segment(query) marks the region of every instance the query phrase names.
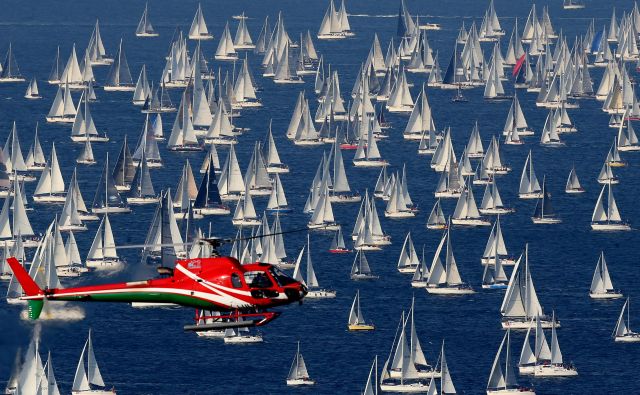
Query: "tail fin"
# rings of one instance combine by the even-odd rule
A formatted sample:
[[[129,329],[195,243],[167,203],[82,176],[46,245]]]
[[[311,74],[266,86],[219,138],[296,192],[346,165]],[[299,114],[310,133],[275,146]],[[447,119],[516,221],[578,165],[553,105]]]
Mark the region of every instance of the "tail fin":
[[[28,297],[35,297],[28,300],[28,310],[29,318],[34,320],[38,318],[43,308],[44,302],[44,293],[37,283],[32,279],[24,268],[15,257],[9,257],[7,261],[19,283]]]

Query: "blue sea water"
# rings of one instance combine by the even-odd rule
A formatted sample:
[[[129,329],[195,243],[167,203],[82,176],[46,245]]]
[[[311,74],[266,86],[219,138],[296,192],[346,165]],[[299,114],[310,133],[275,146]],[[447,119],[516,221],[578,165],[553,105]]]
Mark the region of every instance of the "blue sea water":
[[[417,144],[401,139],[407,116],[389,115],[392,136],[378,146],[394,172],[406,164],[411,196],[422,210],[416,218],[390,221],[382,216],[383,205],[377,201],[383,229],[393,237],[393,245],[366,255],[379,281],[355,283],[348,278],[353,255],[329,255],[330,234],[312,233],[312,255],[321,285],[337,290],[337,299],[312,301],[286,307],[281,317],[261,330],[266,343],[248,346],[231,346],[181,331],[194,317],[191,309],[159,309],[135,310],[124,304],[80,304],[87,317],[79,322],[42,322],[42,351],[51,350],[61,392],[69,394],[76,364],[89,327],[93,328],[96,353],[105,381],[123,394],[196,394],[355,393],[362,392],[374,355],[386,360],[402,309],[407,311],[413,294],[416,299],[416,326],[428,360],[435,362],[443,338],[453,380],[459,393],[483,394],[493,359],[502,337],[499,309],[503,292],[480,290],[482,268],[479,263],[490,229],[452,229],[454,252],[463,278],[479,291],[467,297],[438,297],[410,287],[410,277],[397,273],[396,264],[405,234],[410,231],[418,251],[424,244],[426,259],[430,262],[442,233],[424,228],[439,176],[429,168],[429,157],[417,156]],[[615,285],[631,296],[632,327],[638,286],[637,253],[638,232],[603,234],[589,230],[590,215],[601,187],[595,180],[615,134],[596,100],[580,100],[580,109],[569,112],[580,133],[565,136],[566,148],[542,148],[537,141],[548,111],[535,107],[535,94],[518,93],[525,115],[537,134],[522,147],[501,147],[503,157],[514,170],[498,180],[503,200],[518,211],[501,219],[508,248],[516,254],[529,242],[531,269],[544,311],[555,310],[563,325],[558,334],[564,358],[576,364],[580,377],[569,379],[529,380],[540,394],[640,394],[636,371],[640,358],[637,346],[614,344],[610,336],[623,302],[590,301],[588,289],[599,252],[604,250]],[[36,122],[40,123],[40,138],[47,154],[55,141],[66,182],[82,147],[69,141],[69,127],[46,124],[44,119],[56,90],[46,82],[58,44],[65,62],[74,41],[81,55],[98,16],[107,50],[114,55],[121,37],[134,79],[145,63],[151,80],[159,80],[170,39],[177,26],[187,32],[198,2],[150,1],[150,18],[161,36],[154,39],[136,39],[133,33],[144,5],[143,1],[29,1],[3,0],[0,16],[0,51],[12,44],[23,75],[37,77],[44,100],[28,101],[22,98],[27,84],[0,86],[0,142],[7,136],[15,119],[25,153],[31,143]],[[270,118],[280,155],[293,171],[281,179],[294,213],[281,219],[284,230],[305,227],[308,218],[302,211],[309,186],[323,152],[331,147],[296,148],[284,135],[299,90],[304,89],[313,104],[312,76],[304,85],[281,86],[259,76],[259,58],[250,53],[249,60],[260,87],[264,108],[244,111],[236,123],[252,130],[241,137],[237,149],[241,167],[246,168],[256,140],[264,140]],[[316,42],[317,49],[340,75],[343,93],[350,91],[360,64],[364,61],[376,31],[384,49],[396,30],[397,1],[350,0],[347,5],[355,38],[338,42]],[[292,39],[309,29],[314,37],[327,5],[325,1],[203,1],[201,2],[209,29],[217,38],[233,15],[246,11],[251,34],[256,41],[265,14],[274,21],[280,9]],[[466,92],[469,103],[451,104],[451,91],[428,90],[437,128],[451,126],[455,150],[460,154],[476,120],[485,144],[502,130],[510,102],[485,103],[480,88]],[[108,151],[115,158],[125,135],[133,144],[140,134],[144,119],[128,93],[107,93],[97,89],[99,101],[91,107],[98,128],[109,132],[110,143],[92,145],[101,164]],[[456,0],[432,2],[408,0],[408,9],[442,25],[442,30],[428,33],[431,47],[439,51],[441,67],[446,67],[460,23],[480,22],[488,2]],[[597,29],[608,24],[613,6],[619,14],[632,8],[632,1],[589,1],[585,10],[564,11],[560,1],[540,1],[537,6],[547,5],[556,31],[562,30],[571,45],[575,36],[584,34],[592,17]],[[564,222],[555,226],[534,226],[529,218],[536,203],[517,199],[518,178],[529,149],[533,150],[537,175],[546,175],[555,207]],[[3,304],[0,310],[0,381],[8,379],[16,347],[27,346],[34,324],[19,319],[19,308]],[[640,227],[640,207],[637,203],[639,157],[625,153],[629,167],[615,171],[622,181],[614,190],[623,217]],[[118,245],[143,243],[154,207],[136,207],[133,214],[110,216]],[[197,170],[205,154],[173,154],[161,146],[165,167],[151,172],[156,189],[175,188],[186,158]],[[285,380],[298,340],[316,387],[299,390],[286,387]],[[495,0],[495,6],[507,34],[501,43],[504,50],[516,16],[522,29],[531,2]],[[121,250],[128,263],[126,271],[109,277],[89,276],[78,281],[84,284],[143,278],[152,275],[141,266],[136,250]],[[364,315],[377,325],[374,333],[347,333],[346,322],[355,289],[360,289]],[[378,171],[351,167],[352,150],[343,152],[351,185],[362,193],[373,188]],[[101,166],[79,168],[80,187],[87,202],[92,200]],[[44,231],[61,207],[39,205],[29,214],[35,230]],[[349,234],[359,207],[355,204],[334,205],[335,216]],[[587,192],[577,197],[563,194],[565,180],[573,164]],[[229,237],[236,234],[229,217],[213,218],[214,234]],[[286,235],[287,253],[293,257],[305,243],[305,233]],[[76,235],[83,257],[87,252],[98,224],[90,223],[90,230]],[[218,40],[202,43],[206,57],[211,61]],[[410,74],[414,98],[425,76]],[[514,354],[518,355],[524,334],[512,335]],[[94,68],[98,82],[106,78],[107,68]],[[452,213],[456,201],[444,201],[445,214]],[[164,116],[165,132],[169,131],[174,115]],[[603,71],[591,69],[596,85]],[[255,198],[260,213],[267,199]],[[211,63],[212,67],[230,68],[229,64]],[[475,187],[478,203],[484,189]],[[218,148],[222,161],[228,151]],[[34,182],[26,187],[30,194],[36,186]],[[491,46],[483,47],[488,60]]]

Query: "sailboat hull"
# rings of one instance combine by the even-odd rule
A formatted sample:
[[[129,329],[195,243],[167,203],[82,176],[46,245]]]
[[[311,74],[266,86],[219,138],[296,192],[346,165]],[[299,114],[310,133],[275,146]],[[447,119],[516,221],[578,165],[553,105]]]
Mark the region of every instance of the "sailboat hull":
[[[46,121],[50,123],[73,123],[75,119],[75,116],[71,117],[67,116],[46,116]]]
[[[414,106],[388,106],[387,104],[387,110],[392,113],[411,113],[413,110]]]
[[[356,194],[351,195],[343,194],[336,194],[334,195],[330,195],[330,202],[333,203],[349,203],[360,202],[362,198],[360,195]]]
[[[64,195],[53,194],[51,195],[34,195],[33,197],[33,201],[37,203],[46,203],[59,204],[64,203],[66,198]]]
[[[436,223],[432,224],[427,224],[427,229],[436,230],[443,230],[447,228],[447,224],[445,223]]]
[[[515,395],[513,394],[522,395],[536,395],[536,392],[532,390],[523,388],[514,388],[512,389],[488,390],[486,391],[487,395]]]
[[[370,331],[375,330],[375,326],[371,324],[350,324],[352,325],[348,325],[348,330],[351,331],[355,332],[362,331]]]
[[[336,293],[335,291],[320,289],[316,289],[318,290],[309,290],[306,296],[305,295],[305,299],[310,299],[308,298],[315,299],[334,298],[336,297]]]
[[[158,203],[159,201],[159,197],[153,196],[149,196],[151,197],[128,197],[127,200],[128,203],[134,205],[140,205]]]
[[[93,135],[87,137],[86,135],[83,135],[79,136],[71,136],[71,140],[74,142],[85,142],[88,140],[92,142],[107,142],[109,141],[109,137],[105,136]]]
[[[582,188],[578,188],[580,189],[565,189],[565,193],[570,194],[578,194],[583,193],[586,191]]]
[[[515,212],[515,209],[511,208],[501,207],[497,207],[495,208],[485,208],[487,209],[480,208],[479,210],[481,214],[488,215],[492,215],[507,214]]]
[[[389,383],[383,383],[379,385],[382,392],[410,393],[427,393],[428,386],[422,383],[401,384]]]
[[[194,209],[194,213],[198,213],[203,216],[212,215],[229,215],[231,212],[229,208],[225,206],[219,206],[221,207],[202,208]]]
[[[454,218],[450,221],[455,225],[466,226],[490,226],[491,222],[487,220],[479,218],[478,219],[472,218],[460,218],[458,219]]]
[[[474,294],[475,292],[474,290],[468,287],[459,287],[455,286],[451,287],[446,286],[438,287],[434,287],[427,285],[426,290],[429,294],[444,295],[459,295]]]
[[[618,292],[612,291],[613,292],[599,293],[589,293],[590,298],[595,299],[617,299],[623,297],[623,294]]]
[[[615,342],[630,343],[635,343],[640,342],[640,334],[636,333],[630,333],[623,336],[616,336],[614,340]]]
[[[369,160],[366,159],[362,160],[354,160],[353,163],[355,167],[383,167],[389,165],[388,161],[382,159],[378,160]]]
[[[136,33],[136,37],[142,38],[146,38],[159,37],[159,34],[154,32],[155,33]]]
[[[20,82],[24,82],[26,81],[24,77],[7,77],[3,78],[0,78],[0,83],[7,83]]]
[[[337,231],[340,229],[340,225],[336,223],[330,223],[318,224],[308,223],[307,227],[311,230],[332,231]]]
[[[394,218],[398,219],[403,218],[408,218],[415,217],[416,213],[414,211],[409,210],[405,211],[389,212],[385,211],[385,217],[390,218]]]
[[[597,231],[627,231],[631,230],[631,228],[629,224],[623,223],[591,223],[591,226],[592,230]]]
[[[417,372],[417,376],[415,377],[422,379],[429,379],[433,377],[433,378],[440,379],[441,377],[441,372],[437,370],[418,370]],[[402,374],[403,373],[399,370],[393,369],[389,371],[389,377],[394,378],[401,378]]]
[[[111,86],[106,85],[102,87],[104,91],[113,92],[131,92],[135,91],[135,86],[131,85],[130,87],[129,85]]]
[[[406,274],[412,274],[416,272],[417,266],[405,266],[401,267],[398,267],[397,269],[399,273]]]
[[[554,218],[548,217],[545,218],[541,217],[532,217],[532,222],[535,224],[558,224],[562,222],[562,220],[558,218]]]
[[[289,386],[300,386],[315,385],[315,381],[311,379],[308,378],[304,379],[287,379],[285,383]]]
[[[534,321],[530,320],[522,319],[511,319],[509,320],[502,320],[501,325],[503,329],[525,330],[530,329],[535,329],[536,325]],[[553,325],[552,321],[548,319],[541,319],[540,322],[542,329],[551,329]],[[555,321],[555,327],[558,328],[560,327],[560,321]]]
[[[201,35],[188,35],[189,39],[194,40],[211,40],[214,38],[213,35],[209,34],[205,34]]]
[[[111,214],[120,213],[130,213],[131,209],[127,207],[116,207],[108,206],[110,207],[106,207],[92,208],[92,212],[95,214],[102,214],[107,213]]]
[[[59,230],[64,232],[65,231],[75,231],[73,232],[81,231],[85,231],[88,229],[86,225],[82,224],[76,224],[74,225],[65,225],[59,226]]]
[[[236,226],[257,226],[261,225],[261,221],[260,220],[256,218],[257,219],[248,219],[232,220],[233,225]]]
[[[98,271],[103,270],[112,270],[121,268],[125,264],[119,259],[108,258],[103,260],[101,259],[89,259],[85,261],[86,267],[94,269]]]
[[[209,331],[197,331],[196,333],[199,337],[212,338],[224,338],[225,334],[224,331],[215,330],[211,330]]]
[[[71,395],[114,395],[116,394],[115,390],[88,390],[84,391],[72,391]]]
[[[575,368],[555,365],[539,365],[534,368],[534,376],[539,377],[569,377],[576,376],[579,374]]]

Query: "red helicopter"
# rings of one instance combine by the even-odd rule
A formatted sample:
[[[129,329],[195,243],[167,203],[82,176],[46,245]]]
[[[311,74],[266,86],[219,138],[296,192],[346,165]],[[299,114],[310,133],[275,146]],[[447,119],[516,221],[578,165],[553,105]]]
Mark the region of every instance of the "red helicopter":
[[[28,301],[28,314],[30,319],[37,319],[42,311],[45,301],[117,302],[167,303],[199,309],[221,311],[225,313],[215,317],[214,322],[201,325],[187,325],[183,329],[193,331],[265,325],[279,316],[279,312],[266,311],[270,308],[301,301],[307,293],[306,286],[283,273],[275,267],[266,263],[241,264],[236,258],[219,256],[215,257],[177,260],[174,268],[158,267],[159,277],[149,280],[68,288],[41,289],[15,257],[6,259],[26,295],[21,298]],[[207,242],[215,248],[224,241],[219,239],[203,239],[199,242]]]

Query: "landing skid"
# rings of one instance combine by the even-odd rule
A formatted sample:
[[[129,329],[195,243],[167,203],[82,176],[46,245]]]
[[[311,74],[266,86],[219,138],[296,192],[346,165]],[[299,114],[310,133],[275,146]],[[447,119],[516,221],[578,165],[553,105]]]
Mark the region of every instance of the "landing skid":
[[[260,326],[266,325],[277,317],[282,313],[278,312],[244,313],[235,313],[202,317],[208,321],[215,321],[208,323],[184,325],[183,330],[195,332],[215,330],[224,330],[230,328],[240,328]],[[240,317],[243,321],[237,321]]]

